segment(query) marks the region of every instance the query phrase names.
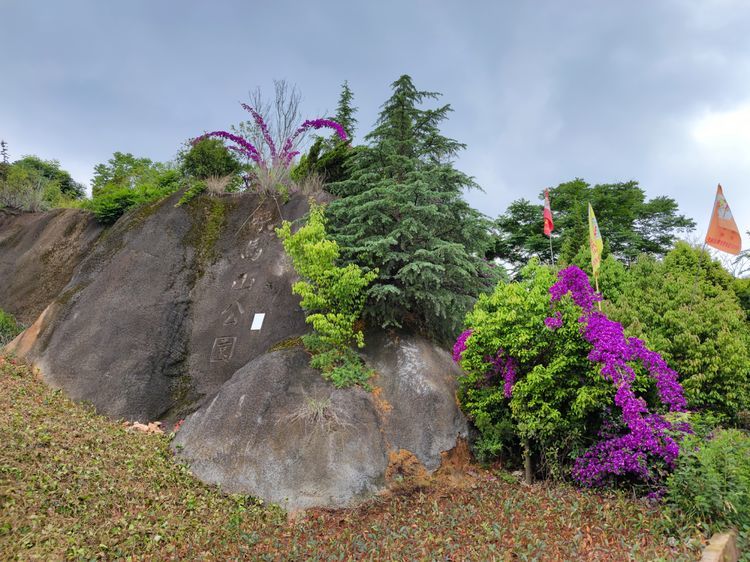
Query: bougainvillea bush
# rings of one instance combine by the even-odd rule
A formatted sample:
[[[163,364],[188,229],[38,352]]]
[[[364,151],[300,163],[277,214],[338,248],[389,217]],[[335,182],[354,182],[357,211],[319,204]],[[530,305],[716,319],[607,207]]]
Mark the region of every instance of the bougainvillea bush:
[[[276,143],[264,118],[255,108],[243,103],[241,107],[250,113],[260,133],[263,145],[256,146],[242,136],[225,131],[215,131],[207,133],[193,140],[193,145],[207,138],[216,138],[231,142],[227,147],[251,163],[251,170],[246,179],[247,185],[262,191],[287,191],[291,180],[290,171],[293,160],[300,153],[297,147],[308,131],[327,128],[333,130],[340,140],[347,142],[348,138],[342,126],[333,120],[320,118],[303,121],[286,139]]]
[[[556,275],[551,269],[534,264],[524,268],[520,282],[498,285],[493,294],[482,296],[467,318],[468,330],[461,335],[454,348],[454,356],[466,373],[460,382],[460,400],[480,433],[475,450],[485,461],[497,457],[512,461],[520,441],[528,441],[539,472],[556,477],[570,477],[585,485],[625,483],[656,487],[673,465],[679,449],[676,437],[684,427],[671,423],[664,414],[684,411],[685,401],[676,375],[656,353],[649,351],[640,339],[626,338],[620,325],[608,319],[595,305],[601,297],[594,292],[584,272],[573,265]]]

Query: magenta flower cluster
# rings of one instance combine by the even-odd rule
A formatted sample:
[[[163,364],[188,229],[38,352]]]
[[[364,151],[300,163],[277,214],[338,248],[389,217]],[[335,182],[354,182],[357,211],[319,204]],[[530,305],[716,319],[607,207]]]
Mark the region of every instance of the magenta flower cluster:
[[[502,376],[504,384],[504,398],[511,398],[513,389],[517,376],[517,361],[512,357],[508,356],[501,347],[495,357],[489,360],[492,367],[490,373],[490,377]]]
[[[650,465],[655,460],[661,461],[670,469],[679,453],[679,446],[669,431],[684,428],[674,428],[661,415],[649,413],[645,400],[636,396],[632,386],[636,375],[629,362],[640,361],[655,380],[661,401],[672,411],[684,411],[686,403],[677,373],[668,367],[660,355],[648,349],[642,340],[635,338],[626,338],[622,326],[594,308],[594,304],[602,298],[594,292],[585,273],[577,266],[571,266],[559,272],[557,282],[549,289],[554,303],[568,293],[583,312],[580,319],[582,336],[593,346],[587,358],[602,365],[601,374],[616,386],[615,403],[621,410],[625,433],[617,435],[608,430],[599,434],[603,439],[575,461],[573,472],[574,478],[585,485],[600,485],[610,476],[634,475],[648,482],[655,480]],[[563,321],[559,314],[544,322],[551,328],[559,327]]]
[[[463,353],[467,347],[467,342],[468,338],[472,335],[472,330],[469,329],[464,331],[457,339],[453,347],[452,353],[452,357],[454,362],[458,363],[461,359]]]
[[[194,144],[206,138],[215,137],[226,139],[234,143],[229,148],[253,161],[263,169],[279,166],[286,168],[290,166],[293,158],[299,154],[294,148],[296,142],[303,133],[310,129],[331,128],[341,140],[347,141],[346,132],[340,124],[332,120],[326,119],[316,119],[304,121],[289,138],[285,139],[279,151],[262,116],[252,107],[244,103],[240,105],[251,114],[262,135],[264,141],[268,146],[270,154],[270,163],[265,159],[262,152],[244,138],[224,131],[216,131],[204,134],[191,141]]]

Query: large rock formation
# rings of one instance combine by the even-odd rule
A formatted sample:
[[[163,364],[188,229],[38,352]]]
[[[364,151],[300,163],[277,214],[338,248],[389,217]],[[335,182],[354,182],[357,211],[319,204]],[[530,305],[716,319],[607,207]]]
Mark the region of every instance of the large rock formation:
[[[309,355],[295,343],[308,329],[297,297],[290,293],[295,274],[274,231],[282,219],[300,219],[309,208],[305,197],[297,195],[280,208],[272,198],[246,194],[239,196],[201,197],[186,205],[176,207],[177,195],[129,213],[102,234],[85,214],[65,216],[71,226],[55,226],[79,241],[71,255],[69,281],[43,289],[56,295],[30,327],[9,346],[11,350],[38,366],[47,382],[66,391],[73,399],[86,400],[111,417],[142,421],[186,419],[173,444],[199,477],[230,490],[250,493],[295,509],[316,505],[345,506],[360,497],[383,488],[395,462],[408,456],[428,472],[438,468],[443,453],[452,449],[468,429],[455,401],[456,369],[448,354],[418,336],[370,334],[363,356],[377,372],[371,392],[360,388],[337,390],[308,365]],[[33,264],[41,249],[30,240],[47,240],[33,232],[53,232],[54,214],[24,219],[28,225],[0,234],[0,264],[8,263],[10,255],[21,264]],[[36,293],[32,276],[47,279],[32,266],[21,274]],[[12,301],[19,290],[0,286],[0,302]],[[60,242],[45,242],[59,251]]]
[[[175,448],[200,478],[228,490],[250,493],[293,509],[318,505],[343,506],[355,499],[384,488],[389,464],[397,462],[405,451],[414,456],[428,472],[440,467],[442,455],[456,446],[457,438],[467,436],[466,422],[454,401],[456,368],[448,354],[422,338],[381,334],[367,343],[365,357],[376,370],[372,393],[359,388],[338,390],[323,380],[319,373],[309,367],[307,354],[300,348],[275,351],[255,359],[234,374],[208,405],[188,417],[173,443]]]
[[[70,280],[75,268],[90,249],[102,230],[96,223],[91,214],[84,211],[72,209],[59,209],[45,213],[14,213],[0,208],[0,308],[11,313],[23,324],[29,325],[61,291]]]
[[[199,406],[205,397],[213,395],[237,369],[279,341],[307,331],[298,298],[289,291],[294,273],[272,228],[278,224],[279,209],[271,198],[248,196],[204,197],[182,206],[175,206],[176,195],[126,215],[101,236],[61,293],[22,336],[11,345],[13,350],[35,363],[50,384],[64,389],[73,399],[91,401],[99,411],[113,417],[143,421],[178,418]],[[282,209],[287,218],[297,219],[306,212],[306,200],[299,196]]]

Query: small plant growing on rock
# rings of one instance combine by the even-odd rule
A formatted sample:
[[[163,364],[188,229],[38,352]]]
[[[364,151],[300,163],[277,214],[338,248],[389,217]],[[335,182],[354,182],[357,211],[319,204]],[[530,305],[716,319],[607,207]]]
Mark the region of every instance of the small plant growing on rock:
[[[4,346],[16,337],[23,329],[23,328],[15,319],[12,315],[0,309],[0,348]]]
[[[314,333],[303,337],[304,346],[314,355],[310,366],[320,369],[325,377],[337,387],[346,387],[356,384],[365,385],[370,373],[353,348],[354,344],[360,348],[364,346],[364,337],[361,330],[355,329],[355,325],[362,315],[367,287],[378,273],[373,271],[366,273],[354,263],[342,268],[336,265],[339,255],[339,245],[327,237],[323,207],[313,204],[307,224],[292,235],[290,222],[286,221],[276,231],[302,280],[293,285],[292,291],[302,297],[301,304],[307,315],[306,321],[314,327]]]
[[[350,427],[352,425],[345,413],[341,412],[333,403],[330,397],[318,398],[304,395],[304,400],[297,408],[288,415],[283,418],[283,422],[289,424],[297,422],[303,423],[306,428],[313,429],[311,431],[322,430],[326,432],[330,432],[338,428]]]

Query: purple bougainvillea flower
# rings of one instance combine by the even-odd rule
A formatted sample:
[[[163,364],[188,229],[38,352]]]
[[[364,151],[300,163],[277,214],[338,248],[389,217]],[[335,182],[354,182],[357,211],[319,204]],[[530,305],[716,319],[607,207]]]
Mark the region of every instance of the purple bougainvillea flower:
[[[330,128],[344,141],[348,140],[345,130],[339,123],[329,119],[316,119],[304,121],[289,138],[285,139],[280,153],[263,118],[254,108],[242,102],[241,106],[251,114],[262,135],[264,141],[268,146],[270,154],[270,162],[266,161],[261,151],[242,137],[225,131],[216,131],[207,133],[193,140],[193,144],[206,138],[213,137],[222,138],[235,143],[228,148],[254,161],[262,168],[266,170],[278,166],[289,168],[295,156],[299,155],[299,151],[294,150],[295,141],[307,130],[312,129]]]
[[[642,340],[635,338],[626,338],[622,326],[594,308],[594,304],[602,298],[591,287],[585,272],[574,265],[559,272],[557,281],[550,289],[553,304],[567,294],[584,311],[580,319],[582,336],[593,346],[587,358],[601,365],[601,374],[616,386],[615,403],[620,409],[624,431],[621,435],[611,434],[608,427],[600,433],[601,440],[575,461],[572,476],[581,483],[590,486],[603,484],[608,477],[632,474],[647,482],[654,482],[655,477],[651,469],[651,459],[659,459],[670,469],[679,453],[679,445],[667,431],[690,431],[689,425],[684,423],[672,425],[660,415],[649,413],[645,400],[636,396],[632,387],[636,374],[629,362],[638,361],[648,370],[650,376],[655,380],[661,401],[673,412],[685,411],[686,401],[676,372],[670,368],[659,354],[648,349]],[[555,329],[562,325],[562,317],[557,315],[544,320],[548,328]]]

